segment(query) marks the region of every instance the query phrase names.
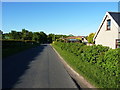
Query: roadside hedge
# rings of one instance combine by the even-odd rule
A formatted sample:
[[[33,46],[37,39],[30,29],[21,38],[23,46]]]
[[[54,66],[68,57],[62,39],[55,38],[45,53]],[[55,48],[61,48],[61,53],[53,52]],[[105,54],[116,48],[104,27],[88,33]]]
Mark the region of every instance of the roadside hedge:
[[[99,45],[87,46],[81,43],[67,43],[59,42],[55,42],[54,45],[58,47],[63,51],[66,51],[75,55],[77,57],[75,58],[79,58],[79,60],[76,59],[76,60],[71,61],[71,62],[75,68],[76,68],[91,81],[98,87],[105,88],[118,88],[118,87],[120,88],[119,84],[120,82],[119,75],[120,77],[120,71],[119,67],[120,63],[120,48],[118,49],[110,49],[109,47],[105,47],[101,45]]]
[[[2,47],[1,45],[2,49],[2,57],[4,58],[14,54],[25,50],[30,48],[35,47],[41,44],[39,43],[34,42],[36,41],[30,40],[4,40],[0,41],[1,43],[2,41]]]
[[[35,44],[37,42],[30,40],[2,40],[2,48],[9,48],[22,47],[22,46]]]

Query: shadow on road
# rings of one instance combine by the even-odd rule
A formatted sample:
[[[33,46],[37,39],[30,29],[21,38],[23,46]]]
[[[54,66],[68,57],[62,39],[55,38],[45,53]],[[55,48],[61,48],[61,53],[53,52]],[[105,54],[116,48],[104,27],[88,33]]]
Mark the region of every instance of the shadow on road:
[[[28,68],[29,70],[29,66],[27,66],[31,63],[30,62],[34,61],[37,56],[40,55],[40,54],[47,45],[43,45],[36,47],[25,51],[9,57],[2,60],[2,86],[3,90],[5,88],[13,88],[14,84],[19,80],[19,77],[23,75]]]

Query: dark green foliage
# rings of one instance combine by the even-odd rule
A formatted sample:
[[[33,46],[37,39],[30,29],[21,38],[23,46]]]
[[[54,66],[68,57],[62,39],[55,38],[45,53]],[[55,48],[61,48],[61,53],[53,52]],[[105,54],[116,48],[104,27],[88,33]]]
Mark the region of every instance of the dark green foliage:
[[[22,29],[22,39],[24,40],[28,40],[29,36],[29,31],[28,30]]]
[[[47,43],[47,36],[44,32],[40,31],[42,32],[34,32],[34,33],[25,29],[21,29],[23,30],[21,32],[13,31],[12,29],[12,31],[8,33],[2,34],[2,39],[5,40],[12,40],[10,39],[15,40],[34,40],[38,43]]]
[[[47,43],[47,35],[43,32],[34,32],[33,35],[33,40],[34,40],[39,43]]]
[[[47,36],[44,32],[40,32],[40,39],[39,37],[40,41],[38,42],[43,43],[47,43]]]
[[[19,47],[23,46],[27,44],[35,44],[37,42],[30,40],[2,40],[2,47],[3,49],[8,48],[12,48]]]
[[[1,35],[0,35],[2,40],[12,40],[10,39],[15,40],[34,40],[38,43],[53,43],[51,42],[61,39],[59,38],[64,38],[68,36],[66,35],[60,35],[50,34],[48,35],[42,31],[40,32],[32,32],[25,29],[21,29],[23,30],[20,32],[19,32],[12,30],[12,31],[8,33],[4,33],[4,35],[2,31],[0,31]]]
[[[94,43],[93,39],[95,34],[96,33],[90,33],[87,38],[89,44],[90,43]]]
[[[81,43],[62,43],[62,42],[56,42],[54,44],[54,46],[60,48],[59,51],[64,52],[65,51],[67,53],[67,55],[65,56],[64,54],[63,56],[65,56],[65,58],[67,58],[69,63],[71,63],[71,64],[78,72],[82,73],[86,78],[88,78],[90,81],[93,82],[96,86],[104,88],[119,88],[119,82],[120,82],[119,76],[120,76],[120,70],[119,67],[120,67],[120,48],[119,49],[111,49],[107,47],[104,47],[100,45],[86,46],[87,45],[81,44]],[[72,54],[75,55],[73,59],[71,59],[72,57],[71,55],[69,56],[68,54]],[[68,57],[66,57],[68,55]],[[68,58],[69,57],[69,59]]]
[[[27,49],[30,48],[40,45],[41,44],[36,43],[35,41],[29,40],[3,40],[1,41],[2,43],[2,56],[3,58],[11,55],[19,52]]]
[[[66,35],[62,35],[52,34],[52,33],[48,35],[48,43],[52,43],[52,41],[61,41],[62,42],[60,38],[66,38],[68,36]]]

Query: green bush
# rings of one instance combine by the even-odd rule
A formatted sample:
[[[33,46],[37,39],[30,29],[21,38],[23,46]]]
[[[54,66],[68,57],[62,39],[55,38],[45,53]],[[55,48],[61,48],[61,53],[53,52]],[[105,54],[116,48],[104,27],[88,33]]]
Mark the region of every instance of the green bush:
[[[110,49],[109,47],[105,47],[101,45],[99,45],[87,46],[81,43],[69,43],[55,42],[54,45],[58,47],[63,51],[66,51],[75,55],[77,57],[75,57],[76,59],[71,60],[67,61],[70,62],[73,66],[74,67],[83,74],[90,80],[94,83],[99,87],[106,88],[118,88],[119,86],[120,79],[118,78],[120,73],[119,64],[120,66],[120,48],[118,49]]]
[[[34,42],[36,41],[28,40],[2,40],[2,57],[4,58],[11,55],[19,52],[25,50],[39,45],[39,43]]]
[[[19,47],[23,46],[28,45],[36,44],[36,42],[31,40],[2,40],[2,46],[3,50],[5,48],[10,48]]]

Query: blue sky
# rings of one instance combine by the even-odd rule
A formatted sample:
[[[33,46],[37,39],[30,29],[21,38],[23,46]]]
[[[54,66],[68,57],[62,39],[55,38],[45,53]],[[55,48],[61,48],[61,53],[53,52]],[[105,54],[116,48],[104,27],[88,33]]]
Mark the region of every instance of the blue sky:
[[[115,12],[113,11],[118,11],[118,3],[116,2],[3,2],[2,5],[2,30],[5,32],[9,32],[12,30],[20,31],[24,28],[30,31],[37,32],[43,31],[48,34],[50,33],[59,34],[65,34],[69,35],[70,34],[83,36],[81,35],[88,35],[89,33],[96,32],[106,12],[106,11],[110,11]]]

